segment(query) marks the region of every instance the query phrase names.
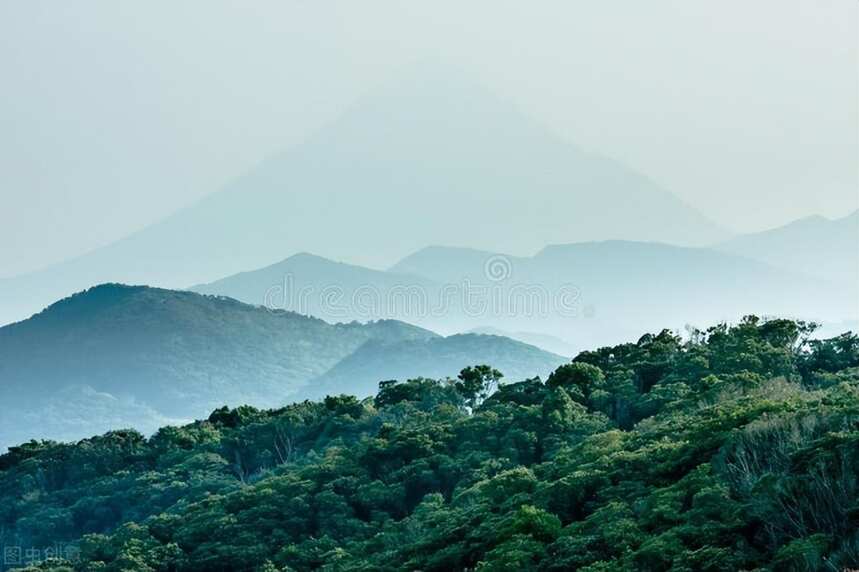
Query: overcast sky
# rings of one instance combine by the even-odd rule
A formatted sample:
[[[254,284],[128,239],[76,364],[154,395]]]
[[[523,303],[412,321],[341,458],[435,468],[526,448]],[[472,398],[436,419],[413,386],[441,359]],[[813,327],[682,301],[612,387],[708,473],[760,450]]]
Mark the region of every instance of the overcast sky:
[[[500,2],[265,2],[81,1],[55,2],[0,0],[0,276],[9,276],[73,256],[122,237],[215,190],[273,152],[295,144],[340,113],[346,106],[415,60],[447,61],[479,77],[483,82],[574,143],[628,163],[732,231],[759,231],[811,213],[840,217],[859,206],[859,2],[847,0]]]

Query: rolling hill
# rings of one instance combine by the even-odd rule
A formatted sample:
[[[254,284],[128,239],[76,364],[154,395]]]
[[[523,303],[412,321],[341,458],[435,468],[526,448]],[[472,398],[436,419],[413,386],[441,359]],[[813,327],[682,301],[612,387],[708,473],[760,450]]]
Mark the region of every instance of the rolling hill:
[[[524,369],[533,366],[533,376],[557,366],[558,356],[500,338],[469,345],[469,337],[452,339],[437,346],[428,341],[441,338],[433,332],[393,320],[333,324],[292,312],[267,310],[226,298],[138,286],[104,284],[59,301],[28,320],[0,328],[0,399],[6,408],[0,422],[0,448],[31,438],[76,439],[100,430],[133,427],[149,432],[161,425],[196,418],[219,406],[247,404],[269,407],[307,398],[316,380],[335,368],[343,381],[338,390],[351,391],[348,378],[353,367],[364,384],[370,371],[379,377],[375,382],[397,375],[422,374],[420,362],[389,367],[382,363],[364,364],[368,341],[381,348],[402,343],[435,364],[435,370],[453,376],[463,367],[497,357],[502,346],[511,363],[522,363]]]
[[[53,301],[100,282],[122,282],[175,288],[207,282],[280,259],[286,254],[308,251],[380,268],[427,244],[461,244],[486,250],[530,253],[549,243],[604,239],[658,240],[684,244],[709,244],[727,237],[717,225],[639,173],[614,160],[574,146],[465,75],[421,67],[403,75],[364,97],[336,120],[299,145],[271,157],[208,197],[141,231],[101,249],[32,274],[0,281],[0,324],[25,318]],[[516,232],[503,232],[504,222],[515,218]]]

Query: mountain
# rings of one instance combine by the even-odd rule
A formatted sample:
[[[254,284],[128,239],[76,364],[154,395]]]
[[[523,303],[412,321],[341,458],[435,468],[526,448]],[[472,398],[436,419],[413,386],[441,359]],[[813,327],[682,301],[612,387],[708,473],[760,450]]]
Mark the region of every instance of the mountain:
[[[419,275],[450,284],[467,284],[474,299],[485,299],[482,308],[473,300],[467,316],[474,322],[510,331],[529,331],[559,337],[579,349],[593,345],[615,343],[635,332],[737,319],[747,314],[787,315],[807,319],[837,322],[859,316],[859,302],[855,296],[855,283],[836,284],[729,253],[707,248],[681,247],[657,243],[621,241],[602,241],[548,246],[533,257],[517,257],[458,248],[430,247],[412,254],[391,268],[392,272]]]
[[[446,335],[470,331],[507,336],[561,355],[570,355],[587,346],[615,343],[638,332],[736,319],[753,312],[833,323],[857,319],[859,311],[854,282],[833,282],[713,248],[680,247],[658,243],[622,241],[602,241],[548,246],[533,256],[514,256],[475,249],[434,246],[413,253],[385,271],[344,264],[307,254],[298,255],[259,270],[246,272],[193,288],[198,292],[228,296],[248,303],[304,312],[329,321],[348,319],[399,319]]]
[[[21,415],[50,411],[51,399],[61,394],[92,414],[92,404],[110,399],[117,403],[113,410],[127,409],[123,424],[152,429],[147,420],[192,419],[224,403],[237,404],[275,405],[299,396],[301,388],[313,378],[325,372],[372,337],[392,341],[413,337],[432,337],[436,334],[397,322],[332,325],[316,318],[252,307],[230,299],[144,287],[107,284],[92,288],[56,303],[26,321],[0,328],[0,401]],[[47,430],[42,436],[63,436],[83,436],[68,419],[59,420],[59,435]],[[33,433],[40,424],[21,424],[22,433]],[[0,440],[10,442],[7,433]]]
[[[334,261],[307,253],[301,253],[260,269],[244,272],[209,283],[190,287],[191,291],[211,295],[227,296],[244,302],[269,308],[289,310],[311,315],[330,321],[365,320],[396,316],[399,320],[420,321],[429,313],[430,294],[439,291],[438,284],[426,278],[407,274],[387,272]]]
[[[486,280],[487,266],[495,262],[500,263],[498,270],[502,272],[501,278],[509,278],[514,266],[518,267],[528,257],[517,257],[512,255],[461,247],[448,247],[435,245],[422,248],[415,252],[408,255],[389,268],[389,272],[404,273],[417,276],[431,276],[437,281],[450,284],[459,283],[465,278],[478,279],[482,282]]]
[[[273,156],[203,200],[124,239],[73,260],[25,276],[0,281],[0,323],[22,319],[54,300],[102,281],[147,284],[173,288],[207,282],[282,258],[284,254],[308,251],[380,268],[427,244],[462,244],[486,250],[530,253],[549,243],[602,239],[660,240],[685,244],[707,244],[727,237],[719,227],[641,174],[612,159],[575,147],[462,73],[422,66],[379,88],[356,103],[339,118],[297,146]],[[504,231],[512,220],[517,232]]]
[[[819,216],[807,217],[768,231],[739,236],[716,246],[721,251],[740,255],[819,278],[850,285],[859,298],[859,209],[847,216],[834,220]]]
[[[188,289],[201,294],[230,297],[249,304],[303,313],[329,321],[391,318],[420,324],[435,331],[456,333],[450,314],[457,310],[441,306],[444,277],[454,282],[475,266],[480,267],[491,254],[463,249],[473,255],[467,260],[458,260],[451,268],[440,259],[438,265],[439,275],[433,280],[406,272],[381,271],[334,261],[308,253],[301,253],[261,269],[244,272],[209,283],[194,286]],[[574,348],[559,338],[534,332],[511,332],[488,326],[469,329],[467,334],[484,334],[505,337],[539,347],[552,353],[568,356],[574,354]],[[442,257],[446,249],[439,249]]]
[[[475,334],[481,334],[505,337],[531,345],[559,355],[568,356],[573,356],[576,352],[574,347],[559,337],[543,334],[537,332],[517,331],[508,331],[497,328],[484,326],[471,329],[464,333]]]
[[[482,345],[471,343],[467,337],[424,347],[432,339],[443,339],[433,332],[393,320],[333,324],[292,312],[255,307],[227,298],[138,286],[104,284],[59,301],[28,320],[0,328],[0,400],[6,408],[0,422],[0,448],[34,437],[74,439],[99,431],[129,426],[148,432],[164,424],[197,418],[220,406],[246,404],[271,407],[307,398],[315,381],[334,368],[345,379],[338,390],[349,391],[350,368],[355,367],[363,384],[369,371],[378,372],[374,384],[395,374],[419,375],[422,363],[387,369],[376,361],[366,366],[360,356],[367,355],[367,343],[373,341],[379,348],[406,343],[416,353],[425,352],[446,375],[454,375],[464,366],[482,362],[499,354],[502,346],[512,362],[534,367],[533,376],[545,371],[558,357],[522,344],[511,345],[500,337]]]
[[[503,337],[479,334],[461,334],[447,337],[422,340],[407,340],[390,344],[371,340],[312,383],[311,397],[322,397],[326,395],[353,394],[359,397],[375,395],[380,380],[399,379],[408,379],[418,372],[423,376],[438,379],[455,376],[463,367],[476,364],[491,364],[504,373],[508,379],[517,380],[538,376],[544,379],[556,368],[569,359],[548,353],[536,347]]]
[[[640,334],[620,345],[586,350],[543,381],[508,376],[486,400],[473,397],[492,388],[493,376],[473,378],[469,384],[422,378],[386,383],[371,400],[344,395],[267,410],[250,407],[220,408],[198,422],[163,428],[149,438],[131,430],[114,431],[73,443],[29,442],[0,455],[0,530],[7,545],[3,561],[21,572],[120,571],[222,572],[409,571],[623,571],[627,572],[846,571],[859,568],[857,520],[859,501],[859,336],[845,334],[831,340],[804,343],[805,324],[752,317],[734,325],[717,324],[689,341],[667,333]],[[26,565],[44,555],[52,561]]]

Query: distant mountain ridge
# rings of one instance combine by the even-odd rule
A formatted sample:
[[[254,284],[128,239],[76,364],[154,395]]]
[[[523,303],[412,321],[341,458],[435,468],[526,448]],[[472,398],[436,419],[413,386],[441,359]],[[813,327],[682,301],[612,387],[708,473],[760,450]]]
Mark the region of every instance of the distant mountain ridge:
[[[546,358],[546,352],[530,345],[504,337],[481,334],[461,334],[424,340],[407,340],[391,344],[380,343],[376,340],[369,340],[351,355],[314,381],[311,396],[316,398],[350,392],[360,397],[373,396],[377,390],[381,372],[384,372],[384,379],[405,379],[414,376],[414,371],[420,371],[422,376],[435,379],[451,377],[450,369],[444,365],[452,361],[467,363],[470,355],[480,355],[486,364],[496,364],[509,380],[519,380],[539,376],[544,379],[557,367],[568,359],[561,356],[553,356],[554,366]]]
[[[0,324],[22,319],[53,301],[100,282],[123,282],[176,288],[205,282],[270,263],[288,253],[308,251],[380,268],[427,244],[453,242],[487,250],[528,253],[550,243],[600,239],[656,240],[687,244],[705,244],[724,239],[728,233],[644,176],[613,160],[575,147],[465,75],[420,68],[393,81],[356,103],[340,118],[298,146],[271,157],[210,196],[133,235],[81,257],[26,276],[0,281]],[[503,232],[504,223],[515,218],[517,233]]]
[[[717,245],[717,249],[761,261],[773,265],[831,281],[852,285],[859,298],[859,209],[846,216],[833,220],[820,216],[807,217],[767,231],[739,236]]]
[[[319,317],[331,322],[340,321],[378,319],[385,316],[408,320],[411,310],[417,313],[421,308],[408,308],[410,292],[415,289],[433,293],[440,285],[427,278],[406,273],[392,273],[334,261],[308,253],[299,253],[279,262],[257,270],[244,272],[209,283],[192,286],[189,290],[203,294],[223,295],[251,304],[294,311]]]
[[[500,336],[532,345],[557,354],[571,357],[575,355],[576,349],[571,345],[560,338],[553,336],[537,332],[517,331],[513,332],[491,327],[478,327],[467,331],[466,333]]]
[[[467,248],[431,246],[409,255],[386,271],[373,270],[306,255],[290,258],[274,266],[245,273],[195,288],[199,292],[231,296],[253,304],[267,304],[263,293],[284,283],[286,276],[297,291],[308,287],[317,294],[330,288],[340,293],[348,316],[361,319],[380,318],[400,319],[446,334],[490,328],[489,332],[530,332],[545,338],[517,338],[556,353],[569,354],[588,346],[614,343],[637,332],[741,318],[745,314],[758,313],[832,322],[854,319],[859,314],[858,301],[851,294],[852,282],[837,283],[721,250],[632,241],[601,241],[547,246],[533,256],[515,256]],[[330,321],[338,318],[319,304],[309,306],[309,312]],[[376,304],[364,305],[355,293],[367,294]],[[404,309],[402,295],[414,297]]]
[[[505,354],[500,366],[534,366],[533,376],[550,370],[564,359],[523,344],[511,346],[502,338],[475,345],[468,336],[436,346],[427,342],[442,338],[431,331],[393,320],[335,324],[290,312],[251,306],[229,298],[138,286],[104,284],[59,301],[28,320],[0,328],[0,400],[6,409],[0,421],[0,448],[31,438],[77,439],[98,430],[134,427],[143,431],[205,415],[219,405],[277,406],[309,396],[316,381],[337,366],[341,391],[354,392],[349,381],[351,368],[360,368],[360,383],[373,384],[394,375],[422,375],[421,364],[434,363],[434,370],[453,376],[462,368]],[[383,361],[365,364],[358,352],[372,341],[379,349],[391,346],[410,347],[426,361],[394,368]],[[504,353],[496,350],[498,344],[507,344]]]
[[[509,292],[522,285],[539,285],[551,294],[569,286],[578,294],[574,306],[576,317],[547,316],[545,320],[499,321],[492,325],[508,330],[537,331],[559,336],[574,343],[583,335],[590,345],[614,342],[605,334],[618,335],[623,331],[645,331],[664,326],[681,327],[686,323],[699,324],[722,320],[734,320],[751,313],[803,317],[807,319],[838,321],[859,316],[859,302],[854,295],[855,283],[834,284],[793,270],[779,268],[744,257],[705,248],[680,247],[666,244],[625,241],[601,241],[548,246],[532,257],[493,255],[486,260],[505,265],[503,281],[492,280],[485,262],[480,265],[471,250],[431,248],[411,255],[391,269],[426,276],[443,276],[445,280],[468,280],[472,283]]]

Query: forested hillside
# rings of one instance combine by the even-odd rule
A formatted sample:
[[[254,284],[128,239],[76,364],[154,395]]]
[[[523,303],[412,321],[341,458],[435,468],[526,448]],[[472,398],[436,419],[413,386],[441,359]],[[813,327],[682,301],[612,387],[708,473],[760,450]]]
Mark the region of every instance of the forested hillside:
[[[230,299],[148,287],[105,283],[58,302],[27,321],[0,328],[0,374],[2,395],[16,405],[27,404],[36,392],[44,396],[71,384],[85,384],[109,393],[129,393],[170,415],[183,416],[208,405],[208,410],[239,399],[254,405],[288,397],[311,378],[320,375],[371,338],[383,341],[435,337],[434,333],[399,322],[380,322],[372,324],[331,324],[291,312],[262,310]]]
[[[148,434],[167,424],[180,424],[204,417],[221,405],[277,407],[315,395],[316,380],[334,368],[341,376],[356,367],[355,379],[371,374],[374,382],[401,374],[412,376],[422,374],[422,363],[433,363],[432,373],[451,377],[470,363],[492,360],[514,373],[531,376],[549,372],[566,359],[521,343],[490,336],[460,336],[437,345],[427,342],[441,337],[431,331],[393,320],[333,324],[292,312],[254,307],[228,298],[140,286],[105,283],[58,302],[26,321],[0,328],[0,400],[6,408],[0,416],[0,453],[8,446],[34,437],[68,440],[130,426]],[[424,360],[394,367],[384,359],[388,345],[404,344]],[[373,342],[374,353],[364,350],[366,343]],[[357,391],[340,386],[337,391]]]
[[[36,436],[60,439],[80,438],[106,429],[133,426],[149,433],[173,419],[193,420],[224,404],[282,405],[314,377],[321,375],[368,340],[390,341],[435,336],[432,332],[397,322],[334,325],[290,312],[274,312],[256,308],[228,299],[147,287],[105,283],[60,301],[28,320],[0,328],[0,398],[7,409],[0,418],[0,450],[18,440]]]
[[[748,570],[842,570],[859,565],[859,340],[851,333],[825,341],[806,341],[811,327],[790,321],[749,318],[734,326],[719,325],[683,340],[666,331],[625,344],[581,353],[545,380],[508,380],[492,392],[501,374],[490,367],[467,368],[455,382],[424,379],[383,383],[372,400],[341,396],[265,411],[249,407],[215,410],[206,421],[161,430],[149,440],[133,431],[118,431],[69,445],[33,441],[0,456],[0,543],[45,555],[44,548],[68,543],[71,562],[48,561],[41,570],[578,570],[719,571]]]

